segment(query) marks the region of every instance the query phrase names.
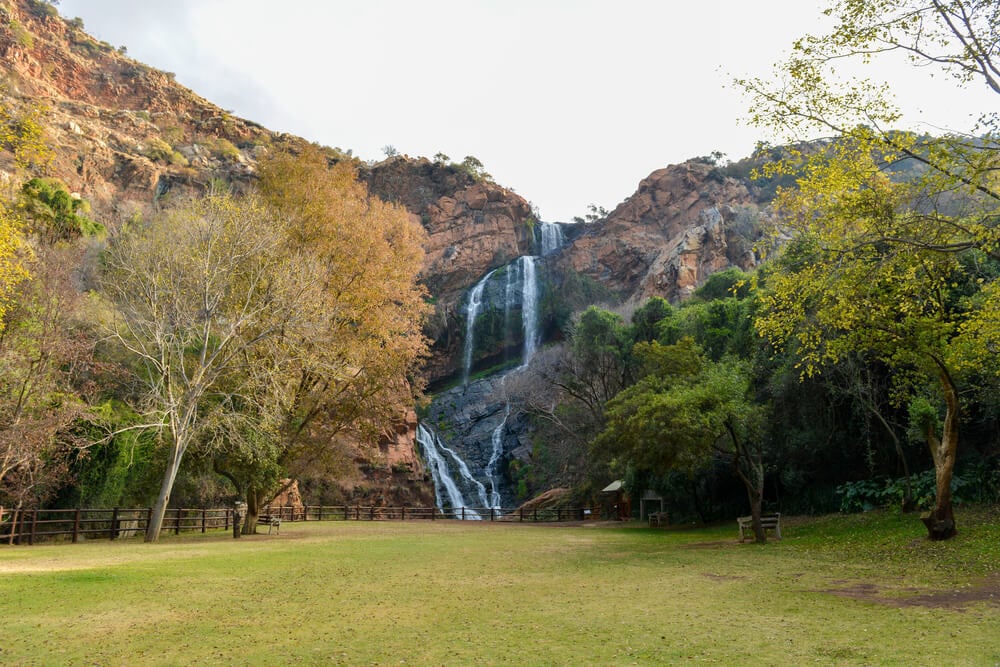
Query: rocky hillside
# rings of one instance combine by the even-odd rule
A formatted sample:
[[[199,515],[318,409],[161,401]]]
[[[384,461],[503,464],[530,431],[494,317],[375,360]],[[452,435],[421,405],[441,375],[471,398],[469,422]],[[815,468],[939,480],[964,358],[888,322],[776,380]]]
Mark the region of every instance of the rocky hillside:
[[[561,257],[562,270],[571,269],[605,284],[626,300],[640,301],[659,295],[675,303],[688,296],[713,273],[734,266],[748,271],[758,263],[752,246],[759,234],[757,220],[760,213],[756,200],[746,182],[725,176],[720,168],[702,158],[656,170],[640,183],[637,191],[613,210],[605,219],[587,226],[586,230]]]
[[[294,142],[302,140],[272,133],[254,123],[235,117],[175,82],[171,74],[152,69],[93,39],[75,24],[61,19],[51,5],[35,0],[0,2],[0,69],[6,96],[20,105],[41,102],[46,110],[47,142],[54,150],[54,159],[47,171],[90,202],[97,217],[112,223],[116,217],[132,215],[170,194],[204,190],[216,178],[239,186],[251,181],[255,156],[274,142]]]

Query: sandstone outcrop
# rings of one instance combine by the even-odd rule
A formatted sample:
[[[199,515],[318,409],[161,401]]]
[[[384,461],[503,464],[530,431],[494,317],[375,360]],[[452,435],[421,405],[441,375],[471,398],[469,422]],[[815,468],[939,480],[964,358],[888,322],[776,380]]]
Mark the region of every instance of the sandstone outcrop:
[[[272,143],[296,143],[304,140],[273,133],[256,124],[234,116],[173,81],[173,75],[149,67],[90,37],[80,28],[56,15],[53,6],[33,0],[0,4],[0,71],[6,84],[5,96],[17,106],[41,102],[45,106],[46,142],[55,152],[47,171],[91,203],[95,216],[109,222],[121,217],[129,217],[171,194],[181,195],[203,191],[217,178],[241,188],[251,181],[256,153]],[[9,172],[12,164],[7,160],[0,168]]]
[[[424,267],[421,278],[434,300],[435,311],[426,328],[428,336],[434,343],[431,356],[424,367],[431,380],[449,376],[460,363],[462,310],[466,291],[489,271],[504,265],[519,256],[533,253],[534,244],[531,206],[523,197],[490,181],[477,180],[458,166],[398,155],[363,170],[360,175],[367,180],[371,192],[386,200],[401,204],[420,220],[428,234]]]
[[[757,204],[745,183],[725,176],[713,165],[697,159],[655,171],[640,183],[637,192],[620,204],[603,220],[590,224],[560,259],[560,266],[588,276],[609,286],[625,300],[640,301],[659,295],[675,303],[690,295],[712,273],[733,266],[746,270],[753,268],[757,261],[752,245],[756,235]]]

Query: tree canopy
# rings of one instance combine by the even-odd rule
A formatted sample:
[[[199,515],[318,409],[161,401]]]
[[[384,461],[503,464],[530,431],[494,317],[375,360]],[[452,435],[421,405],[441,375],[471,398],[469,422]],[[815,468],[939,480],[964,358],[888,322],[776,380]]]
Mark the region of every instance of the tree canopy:
[[[753,97],[752,121],[779,131],[834,131],[836,138],[809,153],[798,151],[772,169],[798,172],[798,187],[778,190],[779,233],[790,238],[756,323],[761,333],[780,346],[792,342],[807,376],[858,351],[875,356],[893,369],[898,398],[914,395],[922,384],[935,382],[944,407],[941,431],[926,431],[937,471],[937,504],[925,521],[931,538],[947,538],[956,533],[950,491],[959,435],[959,369],[968,366],[968,354],[984,359],[974,348],[993,340],[992,317],[979,308],[992,299],[994,276],[977,270],[968,256],[997,257],[1000,199],[995,173],[1000,163],[996,113],[983,115],[978,136],[954,134],[934,138],[895,129],[901,116],[891,102],[891,84],[867,80],[846,82],[837,77],[837,63],[852,57],[865,62],[888,51],[904,51],[916,64],[941,68],[966,85],[983,84],[1000,94],[996,76],[998,8],[995,3],[966,1],[920,3],[912,0],[841,0],[826,11],[838,20],[830,34],[805,37],[796,42],[792,57],[780,66],[776,83],[757,79],[740,81]],[[959,283],[972,288],[969,297],[957,298]]]

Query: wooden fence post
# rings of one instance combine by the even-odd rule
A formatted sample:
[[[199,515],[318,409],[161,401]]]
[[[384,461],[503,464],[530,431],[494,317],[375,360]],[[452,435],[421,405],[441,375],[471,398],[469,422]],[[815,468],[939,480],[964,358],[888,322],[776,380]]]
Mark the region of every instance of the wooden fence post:
[[[112,514],[111,524],[109,528],[109,539],[114,540],[117,532],[119,520],[119,507],[114,507]]]
[[[175,535],[179,535],[181,527],[181,522],[182,510],[179,506],[176,510],[175,529]]]
[[[76,508],[74,515],[74,523],[72,537],[72,543],[77,543],[80,528],[81,508]]]
[[[29,538],[28,542],[29,546],[33,545],[36,534],[37,526],[37,519],[38,509],[31,509],[31,520]]]
[[[207,516],[207,508],[202,507],[201,526],[201,532],[204,533],[206,532]]]

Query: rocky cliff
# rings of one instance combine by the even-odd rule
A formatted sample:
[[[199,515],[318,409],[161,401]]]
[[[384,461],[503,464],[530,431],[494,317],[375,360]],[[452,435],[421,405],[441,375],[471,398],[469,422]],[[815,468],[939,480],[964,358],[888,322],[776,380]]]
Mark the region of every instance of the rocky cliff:
[[[0,3],[0,66],[7,98],[17,106],[40,102],[45,106],[46,140],[55,153],[47,171],[90,202],[97,217],[112,223],[116,217],[131,216],[168,195],[202,191],[217,179],[240,187],[251,181],[256,154],[273,143],[295,143],[303,140],[273,133],[256,124],[233,116],[175,82],[172,75],[149,67],[88,36],[80,27],[59,17],[51,5],[35,0]],[[9,160],[0,169],[10,170]]]
[[[692,160],[655,171],[642,181],[635,193],[619,205],[605,219],[586,226],[586,231],[563,253],[559,264],[564,270],[570,269],[604,283],[626,300],[640,301],[659,295],[675,303],[690,295],[712,273],[734,266],[748,271],[758,263],[752,246],[759,234],[756,222],[761,212],[746,182],[725,176],[720,168],[704,160]]]

